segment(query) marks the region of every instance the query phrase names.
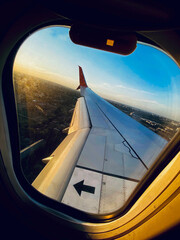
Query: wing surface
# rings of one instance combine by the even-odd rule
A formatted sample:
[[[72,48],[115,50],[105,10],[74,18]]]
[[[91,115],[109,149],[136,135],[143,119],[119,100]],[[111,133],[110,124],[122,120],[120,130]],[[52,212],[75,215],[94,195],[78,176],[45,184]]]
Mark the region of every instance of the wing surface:
[[[65,139],[55,151],[56,154],[59,150],[57,161],[55,157],[50,161],[40,174],[43,174],[45,180],[50,186],[51,191],[44,191],[43,188],[36,184],[36,180],[41,185],[43,182],[39,175],[33,184],[38,190],[51,197],[65,204],[84,211],[97,214],[101,214],[110,213],[115,211],[122,207],[140,180],[144,175],[152,164],[158,155],[167,143],[167,141],[122,112],[100,97],[96,94],[88,87],[81,67],[79,67],[80,84],[79,88],[82,96],[77,102],[69,130],[68,135]],[[52,165],[55,170],[55,162],[64,162],[66,169],[59,163],[59,170],[50,181],[45,175],[50,173],[48,165]],[[71,153],[72,158],[68,163],[66,157],[61,161],[63,149],[62,144],[68,152]],[[73,150],[75,144],[79,144],[78,151],[75,156]],[[75,137],[75,140],[71,146],[66,147],[66,141],[70,144]],[[54,179],[57,179],[56,184],[58,187],[54,191]],[[66,170],[68,173],[66,178],[63,174]],[[82,130],[84,135],[81,138]],[[55,191],[54,195],[50,192]]]

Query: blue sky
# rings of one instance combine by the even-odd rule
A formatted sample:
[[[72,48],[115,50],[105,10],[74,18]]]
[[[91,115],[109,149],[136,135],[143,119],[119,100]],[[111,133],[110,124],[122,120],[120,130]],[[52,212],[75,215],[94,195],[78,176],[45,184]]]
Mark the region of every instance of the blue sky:
[[[27,72],[67,86],[75,89],[79,84],[78,64],[82,67],[89,87],[103,97],[107,98],[145,110],[180,121],[180,72],[179,68],[171,58],[164,53],[156,49],[146,45],[138,44],[136,50],[130,56],[123,56],[116,54],[76,45],[72,43],[69,37],[69,29],[62,27],[53,27],[43,29],[33,34],[27,38],[19,50],[15,60],[15,68],[20,69]]]

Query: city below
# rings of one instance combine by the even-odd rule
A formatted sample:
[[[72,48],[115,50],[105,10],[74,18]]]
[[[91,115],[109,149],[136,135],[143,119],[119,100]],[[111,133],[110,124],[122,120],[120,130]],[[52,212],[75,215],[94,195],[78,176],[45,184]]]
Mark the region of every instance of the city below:
[[[109,101],[110,103],[125,113],[154,132],[164,138],[168,141],[170,141],[178,130],[179,127],[180,129],[180,122],[175,121],[164,117],[162,116],[157,115],[153,113],[148,112],[123,104],[111,101]]]

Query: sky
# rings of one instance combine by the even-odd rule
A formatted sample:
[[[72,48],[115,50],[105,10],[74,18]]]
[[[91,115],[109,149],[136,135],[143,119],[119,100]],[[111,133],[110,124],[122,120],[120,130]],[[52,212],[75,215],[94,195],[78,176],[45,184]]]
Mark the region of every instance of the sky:
[[[55,27],[44,28],[38,31],[29,36],[24,42],[17,53],[14,64],[14,69],[18,71],[22,71],[48,80],[53,81],[71,88],[76,89],[79,84],[79,80],[78,65],[82,67],[88,86],[99,95],[105,98],[145,110],[175,120],[180,121],[180,69],[172,59],[163,52],[153,47],[138,43],[136,49],[131,55],[125,56],[82,46],[76,45],[72,43],[69,37],[69,28],[53,26]]]

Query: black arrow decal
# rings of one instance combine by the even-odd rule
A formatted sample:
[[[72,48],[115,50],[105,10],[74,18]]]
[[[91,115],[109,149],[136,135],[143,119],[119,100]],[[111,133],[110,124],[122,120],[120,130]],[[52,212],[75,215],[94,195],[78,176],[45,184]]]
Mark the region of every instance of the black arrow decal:
[[[84,185],[84,180],[81,181],[73,185],[79,195],[81,196],[81,193],[82,191],[87,192],[93,194],[94,194],[95,190],[95,187],[90,186],[86,185]]]

